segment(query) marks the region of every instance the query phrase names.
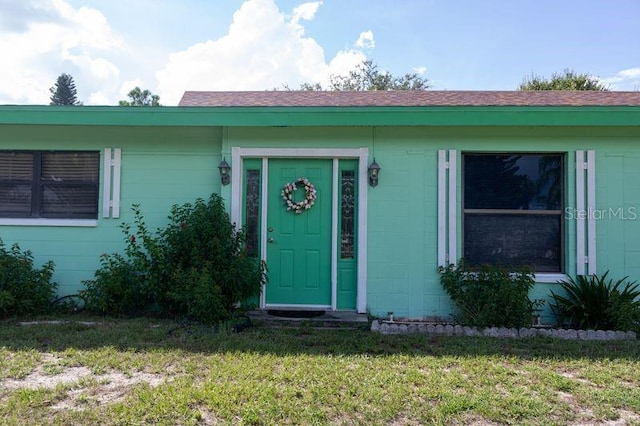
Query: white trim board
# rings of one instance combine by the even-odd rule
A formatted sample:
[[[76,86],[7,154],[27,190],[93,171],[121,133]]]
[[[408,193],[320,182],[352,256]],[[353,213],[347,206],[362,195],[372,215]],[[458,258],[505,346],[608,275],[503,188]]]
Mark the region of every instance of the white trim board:
[[[334,159],[334,172],[337,159],[359,159],[358,194],[358,218],[357,241],[358,252],[357,261],[357,313],[367,313],[367,212],[368,176],[367,171],[369,158],[369,149],[365,147],[349,149],[313,148],[251,148],[231,147],[232,173],[231,218],[239,230],[242,222],[242,211],[243,158],[263,158],[262,189],[262,227],[263,231],[261,236],[262,260],[266,262],[266,215],[268,198],[266,192],[268,175],[267,170],[269,158],[303,158]],[[327,308],[335,310],[337,302],[333,303],[337,293],[337,281],[334,282],[333,271],[337,269],[337,251],[334,247],[336,255],[331,254],[332,296],[332,305]],[[337,241],[337,224],[333,225],[335,219],[333,209],[337,208],[335,205],[332,209],[332,232],[331,241]],[[272,305],[267,305],[264,296],[265,292],[263,288],[260,303],[262,309]],[[333,189],[335,193],[337,187],[334,176]],[[332,202],[337,203],[333,195]]]
[[[331,309],[335,311],[337,307],[338,275],[338,231],[339,209],[339,199],[338,195],[339,181],[339,159],[334,158],[332,164],[332,188],[331,225]]]
[[[102,214],[103,218],[119,218],[120,214],[120,196],[121,174],[121,149],[117,148],[113,149],[109,148],[105,148],[103,154],[103,193]]]
[[[596,208],[595,155],[595,151],[591,150],[585,151],[581,150],[577,150],[575,159],[576,173],[575,183],[576,191],[576,210],[578,213],[575,218],[576,224],[576,275],[592,275],[597,273],[596,252],[597,254],[596,235],[596,220],[593,213]]]
[[[438,216],[437,220],[438,232],[437,236],[438,256],[438,266],[446,267],[449,264],[455,264],[457,261],[457,154],[456,150],[439,150],[438,155],[438,185],[437,202]]]
[[[5,226],[41,226],[64,227],[97,227],[98,221],[94,219],[59,219],[37,218],[0,218],[0,225]]]
[[[103,158],[103,218],[110,218],[111,196],[111,184],[112,162],[113,164],[111,149],[109,148],[105,148]]]
[[[331,305],[317,305],[295,304],[266,304],[263,309],[271,309],[294,310],[314,310],[316,309],[321,310],[332,309]]]
[[[585,217],[579,213],[575,219],[576,223],[576,275],[585,275],[586,250],[585,243]],[[584,157],[584,151],[578,150],[576,153],[575,168],[576,166],[576,176],[575,180],[576,190],[576,208],[577,212],[585,212],[585,185],[584,170],[585,166]]]
[[[595,160],[595,150],[587,150],[587,212],[595,212],[596,208]],[[588,274],[592,275],[596,274],[596,220],[594,214],[589,214],[587,221],[587,250]]]

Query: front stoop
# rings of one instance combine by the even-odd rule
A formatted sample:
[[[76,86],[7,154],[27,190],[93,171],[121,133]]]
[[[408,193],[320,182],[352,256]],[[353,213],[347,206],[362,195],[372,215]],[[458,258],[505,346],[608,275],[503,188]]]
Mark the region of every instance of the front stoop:
[[[285,316],[270,315],[267,310],[254,310],[247,313],[253,325],[274,328],[293,328],[306,327],[336,329],[358,329],[369,330],[369,320],[366,314],[359,314],[353,311],[327,311],[321,315],[310,317],[303,312],[298,318],[293,314]]]

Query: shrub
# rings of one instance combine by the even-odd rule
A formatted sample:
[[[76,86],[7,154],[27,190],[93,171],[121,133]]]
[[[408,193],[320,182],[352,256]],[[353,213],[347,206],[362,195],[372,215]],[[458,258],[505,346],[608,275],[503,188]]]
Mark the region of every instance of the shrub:
[[[197,200],[194,205],[188,204],[172,207],[169,226],[162,232],[164,264],[171,267],[169,271],[162,271],[161,275],[169,274],[167,282],[171,284],[167,291],[173,305],[177,304],[188,316],[215,322],[227,319],[233,311],[236,303],[258,295],[265,280],[265,267],[257,258],[249,256],[246,249],[244,233],[236,231],[224,209],[222,198],[214,194],[206,203],[201,199]]]
[[[85,281],[86,289],[84,296],[89,310],[116,315],[125,315],[133,317],[145,312],[150,305],[149,294],[144,289],[146,283],[141,271],[137,268],[132,260],[118,253],[101,255],[100,259],[101,267],[96,271],[94,280]]]
[[[533,270],[522,268],[514,272],[502,267],[489,265],[482,265],[478,267],[470,267],[465,264],[464,260],[460,260],[458,264],[439,268],[443,287],[452,300],[457,310],[454,320],[465,325],[483,327],[493,326],[518,327],[531,325],[534,312],[543,302],[539,300],[531,301],[527,295],[535,284]]]
[[[100,268],[96,271],[94,279],[85,281],[86,288],[85,297],[88,310],[115,315],[124,315],[132,317],[149,313],[153,303],[157,277],[152,276],[152,265],[158,265],[161,256],[158,239],[149,232],[147,228],[139,206],[135,204],[132,208],[137,233],[132,233],[130,224],[123,223],[120,227],[124,235],[125,245],[124,255],[119,253],[105,254],[100,255]]]
[[[26,315],[46,312],[56,293],[57,284],[51,281],[55,265],[51,261],[47,262],[39,269],[34,267],[32,254],[29,250],[22,251],[18,244],[13,244],[11,248],[7,249],[4,242],[0,238],[0,316],[5,317],[16,315]]]
[[[618,280],[607,279],[609,271],[600,276],[595,275],[589,276],[581,275],[559,283],[564,292],[564,296],[551,291],[553,302],[551,307],[560,325],[581,329],[637,330],[640,326],[640,292],[639,285],[634,282],[627,281],[628,276]]]
[[[94,279],[86,282],[87,307],[105,313],[130,316],[151,315],[170,317],[184,317],[206,323],[215,323],[227,320],[238,310],[238,302],[258,295],[266,277],[264,265],[257,259],[248,255],[245,246],[244,234],[236,230],[225,211],[221,197],[214,193],[207,202],[199,199],[193,204],[172,207],[167,227],[152,234],[147,228],[139,206],[134,205],[135,233],[129,224],[121,225],[126,245],[124,254],[106,254],[101,257],[101,266]]]

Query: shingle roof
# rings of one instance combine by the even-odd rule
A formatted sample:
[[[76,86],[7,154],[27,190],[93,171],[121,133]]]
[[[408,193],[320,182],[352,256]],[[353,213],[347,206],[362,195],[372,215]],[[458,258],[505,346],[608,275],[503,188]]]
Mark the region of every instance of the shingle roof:
[[[358,92],[330,91],[238,91],[234,92],[222,91],[186,91],[178,106],[241,107],[334,107],[403,106],[411,107],[428,106],[640,106],[640,92],[565,91],[362,91]]]

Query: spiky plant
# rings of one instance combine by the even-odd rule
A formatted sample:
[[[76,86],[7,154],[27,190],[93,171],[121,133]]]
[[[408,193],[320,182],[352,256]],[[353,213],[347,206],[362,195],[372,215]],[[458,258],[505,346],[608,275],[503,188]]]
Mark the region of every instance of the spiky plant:
[[[559,282],[565,295],[550,292],[553,300],[551,307],[561,325],[582,329],[606,329],[627,330],[638,329],[640,322],[640,289],[636,281],[629,282],[627,277],[616,280],[608,279],[609,270],[600,276],[596,275],[571,277],[566,281]]]

